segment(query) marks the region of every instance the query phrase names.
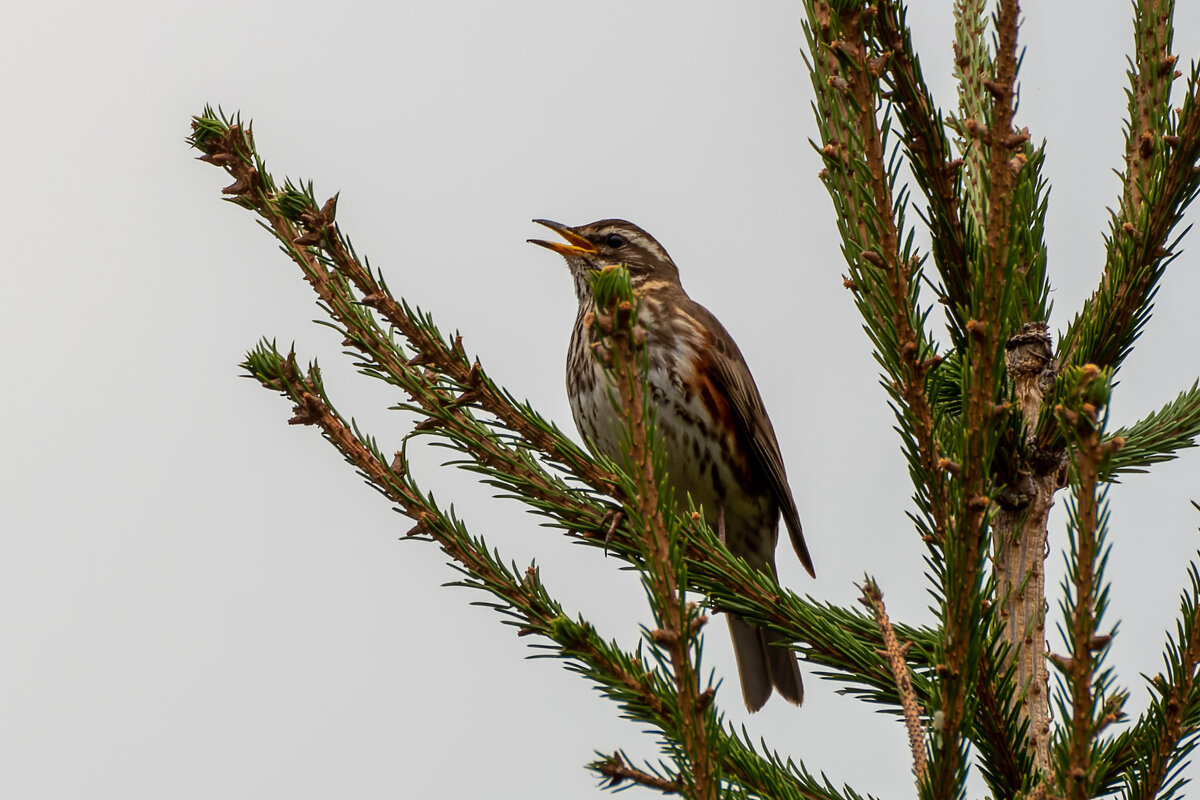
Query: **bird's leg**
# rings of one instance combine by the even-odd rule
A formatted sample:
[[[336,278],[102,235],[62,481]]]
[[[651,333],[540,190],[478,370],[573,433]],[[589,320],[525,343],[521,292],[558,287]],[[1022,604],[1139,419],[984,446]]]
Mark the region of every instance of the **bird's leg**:
[[[727,545],[726,538],[724,511],[723,505],[718,510],[717,528],[716,532],[720,542]]]

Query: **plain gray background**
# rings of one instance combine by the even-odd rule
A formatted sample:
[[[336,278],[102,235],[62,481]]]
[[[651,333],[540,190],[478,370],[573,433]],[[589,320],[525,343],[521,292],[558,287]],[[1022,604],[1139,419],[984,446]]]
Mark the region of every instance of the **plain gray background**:
[[[562,364],[575,301],[562,260],[524,243],[539,216],[574,224],[616,215],[650,229],[680,264],[686,288],[725,322],[747,355],[777,428],[820,578],[815,582],[781,549],[782,580],[818,598],[849,604],[865,571],[879,578],[894,618],[929,620],[921,547],[905,517],[910,489],[876,370],[847,292],[830,203],[816,177],[810,85],[802,60],[798,2],[417,3],[125,2],[24,4],[5,10],[0,49],[5,85],[0,241],[5,259],[0,326],[0,420],[0,795],[25,798],[588,797],[595,782],[580,766],[598,750],[654,755],[653,744],[586,684],[551,661],[523,661],[531,651],[467,590],[439,588],[455,576],[434,546],[396,541],[408,527],[312,430],[286,426],[288,405],[239,376],[236,364],[261,335],[322,359],[332,397],[385,445],[397,446],[411,421],[385,407],[401,399],[351,372],[334,334],[309,323],[318,313],[299,274],[246,212],[218,200],[223,176],[184,146],[190,116],[209,102],[253,116],[260,146],[275,174],[315,180],[321,196],[341,190],[340,223],[396,290],[462,334],[494,378],[569,428]],[[1126,1],[1028,3],[1019,123],[1049,142],[1049,238],[1056,327],[1061,329],[1099,279],[1107,205],[1117,196],[1130,6]],[[1147,701],[1138,673],[1154,674],[1196,544],[1197,453],[1112,490],[1113,663],[1133,690],[1132,713]],[[594,551],[573,546],[465,475],[436,467],[444,453],[417,452],[418,476],[511,560],[540,562],[546,583],[608,635],[632,645],[645,614],[636,579]],[[717,695],[732,721],[833,780],[891,798],[912,792],[904,730],[806,671],[809,699],[801,711],[778,701],[749,718],[732,683]],[[1128,423],[1172,398],[1200,373],[1195,308],[1200,276],[1190,250],[1167,273],[1153,319],[1113,398],[1114,424]],[[953,108],[950,2],[923,2],[909,15],[941,107]],[[1176,51],[1186,65],[1200,47],[1200,11],[1181,3]],[[723,623],[707,639],[706,660],[722,678],[733,674]],[[1061,576],[1062,499],[1052,529],[1051,581]]]

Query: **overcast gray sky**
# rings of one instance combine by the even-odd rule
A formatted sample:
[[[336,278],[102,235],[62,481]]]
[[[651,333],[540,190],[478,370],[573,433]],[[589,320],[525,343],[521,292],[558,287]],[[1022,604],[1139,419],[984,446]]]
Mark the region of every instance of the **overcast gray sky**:
[[[0,242],[6,260],[0,333],[4,441],[0,466],[0,795],[25,798],[588,797],[596,790],[582,766],[596,749],[653,755],[653,744],[578,677],[540,660],[466,590],[439,587],[455,576],[434,546],[396,541],[408,527],[312,430],[286,426],[287,404],[238,376],[237,361],[263,335],[323,360],[332,397],[387,446],[398,445],[410,422],[385,408],[399,399],[351,372],[332,333],[309,323],[318,314],[305,283],[246,212],[218,199],[223,176],[185,148],[189,117],[209,101],[253,118],[259,145],[275,175],[315,180],[320,195],[341,191],[341,225],[395,289],[461,333],[493,377],[570,429],[562,362],[576,302],[562,261],[525,243],[538,216],[574,224],[616,215],[642,224],[673,253],[691,295],[711,308],[740,341],[773,416],[820,578],[814,581],[782,550],[782,580],[821,599],[850,603],[864,571],[877,576],[895,618],[929,620],[921,547],[904,515],[910,491],[877,372],[847,292],[830,203],[819,181],[798,2],[629,2],[284,3],[220,0],[196,4],[119,1],[14,4],[0,29],[0,63],[5,81]],[[1062,329],[1100,275],[1105,208],[1116,197],[1130,12],[1128,0],[1028,3],[1019,123],[1049,142],[1049,236],[1056,328]],[[1113,489],[1112,615],[1123,622],[1112,654],[1139,712],[1147,699],[1136,673],[1154,673],[1196,539],[1197,452]],[[575,547],[463,475],[436,468],[440,453],[416,453],[420,479],[508,557],[524,564],[536,556],[549,586],[608,635],[632,644],[645,614],[636,579],[593,551]],[[801,710],[776,701],[749,718],[733,688],[722,692],[729,718],[836,782],[891,798],[911,793],[904,730],[807,672],[808,700]],[[1153,320],[1113,399],[1114,422],[1130,422],[1173,397],[1200,373],[1195,250],[1187,251],[1166,276]],[[950,2],[920,2],[909,16],[940,105],[952,107]],[[1181,2],[1176,50],[1187,64],[1200,49],[1200,9]],[[733,676],[728,638],[715,628],[705,652],[720,676]],[[1051,580],[1061,575],[1061,501],[1051,536]]]

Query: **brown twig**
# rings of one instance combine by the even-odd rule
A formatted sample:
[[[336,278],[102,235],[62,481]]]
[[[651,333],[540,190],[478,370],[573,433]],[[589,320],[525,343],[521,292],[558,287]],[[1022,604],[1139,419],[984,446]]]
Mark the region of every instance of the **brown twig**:
[[[885,646],[879,653],[889,665],[899,694],[913,759],[913,769],[918,787],[924,783],[926,775],[926,757],[925,734],[921,719],[920,707],[912,684],[906,656],[910,643],[900,645],[885,608],[882,592],[872,578],[865,577],[861,590],[864,603],[872,609]]]
[[[683,783],[678,777],[673,780],[666,780],[644,771],[628,766],[618,754],[614,754],[607,759],[591,766],[595,770],[609,779],[606,788],[615,789],[628,782],[654,789],[666,795],[682,794],[683,790]]]

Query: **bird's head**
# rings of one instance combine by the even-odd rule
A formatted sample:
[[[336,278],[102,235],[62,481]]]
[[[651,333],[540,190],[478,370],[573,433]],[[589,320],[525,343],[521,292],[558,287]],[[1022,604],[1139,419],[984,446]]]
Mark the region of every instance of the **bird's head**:
[[[635,290],[650,282],[662,282],[666,286],[679,286],[678,270],[669,255],[652,236],[633,223],[617,219],[606,219],[573,228],[550,220],[535,219],[534,222],[549,228],[559,234],[566,241],[556,242],[533,239],[527,241],[555,251],[565,258],[575,280],[577,294],[583,303],[591,296],[585,278],[589,272],[613,265],[625,264],[629,272]]]

